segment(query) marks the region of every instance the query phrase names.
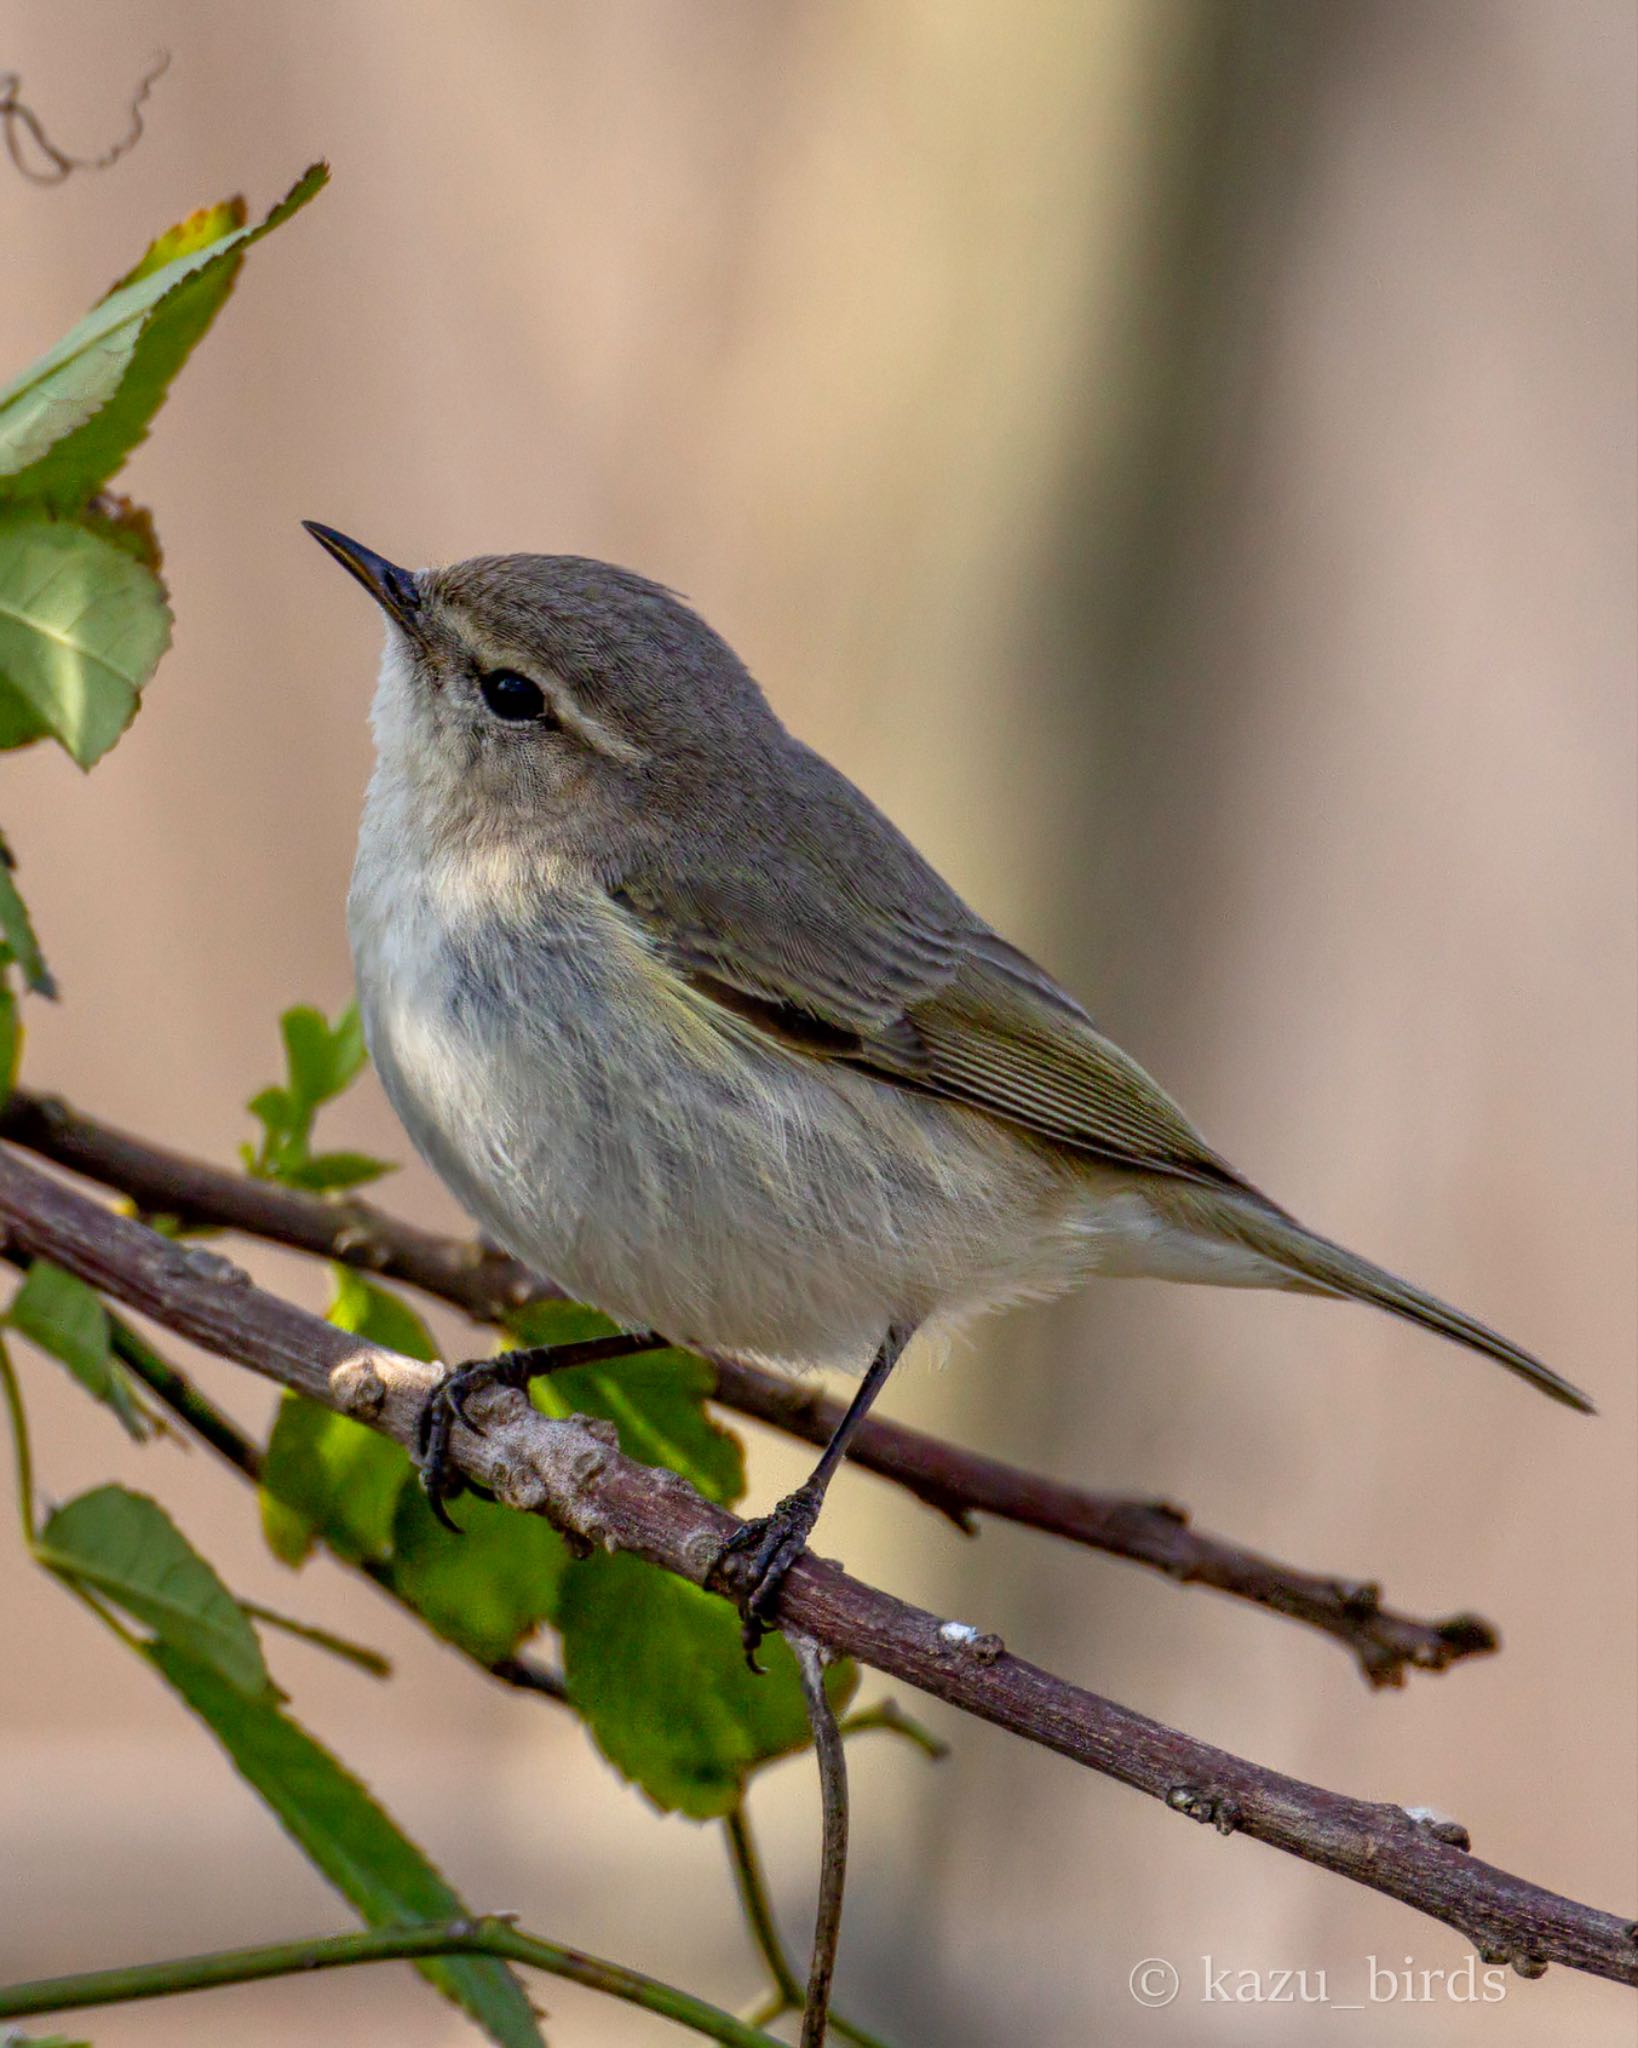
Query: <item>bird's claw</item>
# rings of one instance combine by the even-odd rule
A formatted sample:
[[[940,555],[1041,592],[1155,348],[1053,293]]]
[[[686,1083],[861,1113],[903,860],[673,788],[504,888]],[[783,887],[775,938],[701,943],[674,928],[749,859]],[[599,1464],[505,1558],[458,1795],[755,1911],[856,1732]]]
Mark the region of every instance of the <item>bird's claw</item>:
[[[732,1598],[740,1614],[742,1643],[747,1663],[752,1672],[763,1673],[755,1653],[772,1625],[785,1578],[806,1549],[807,1541],[818,1515],[822,1493],[805,1485],[781,1500],[769,1514],[746,1523],[721,1547],[706,1576],[705,1585]]]
[[[455,1534],[464,1533],[448,1513],[446,1503],[468,1489],[466,1480],[450,1459],[450,1438],[455,1421],[479,1436],[484,1433],[484,1424],[470,1414],[467,1404],[475,1393],[497,1382],[496,1361],[478,1361],[450,1371],[426,1396],[417,1423],[420,1481],[436,1521]]]
[[[471,1487],[450,1459],[450,1438],[456,1422],[479,1437],[485,1433],[485,1423],[471,1414],[468,1403],[479,1392],[500,1386],[526,1392],[533,1379],[575,1365],[601,1364],[628,1355],[662,1348],[664,1340],[655,1333],[641,1332],[587,1340],[558,1346],[520,1347],[449,1370],[423,1402],[416,1429],[421,1481],[437,1521],[459,1534],[443,1503]]]
[[[480,1436],[484,1434],[486,1426],[481,1420],[473,1417],[467,1404],[475,1389],[474,1377],[479,1385],[494,1384],[494,1376],[476,1367],[469,1367],[454,1375],[440,1390],[448,1405],[466,1428]]]

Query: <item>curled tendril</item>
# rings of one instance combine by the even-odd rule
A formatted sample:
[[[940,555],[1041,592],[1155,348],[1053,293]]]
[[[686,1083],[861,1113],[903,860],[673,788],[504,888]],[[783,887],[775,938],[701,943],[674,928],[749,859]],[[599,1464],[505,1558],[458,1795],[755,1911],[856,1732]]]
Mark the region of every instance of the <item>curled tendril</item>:
[[[139,82],[129,106],[129,125],[126,134],[102,154],[90,160],[70,155],[51,141],[34,111],[19,97],[22,81],[19,73],[0,73],[0,127],[8,156],[19,173],[34,184],[59,185],[77,170],[99,171],[108,168],[135,147],[144,132],[142,109],[153,86],[170,65],[169,51],[161,50]],[[22,137],[26,132],[45,164],[30,162],[23,149]]]

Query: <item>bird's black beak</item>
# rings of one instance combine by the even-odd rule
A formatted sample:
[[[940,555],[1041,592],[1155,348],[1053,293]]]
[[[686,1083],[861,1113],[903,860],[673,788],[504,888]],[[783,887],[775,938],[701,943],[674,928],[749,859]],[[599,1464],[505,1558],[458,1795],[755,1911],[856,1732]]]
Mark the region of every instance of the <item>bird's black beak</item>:
[[[311,520],[302,521],[304,527],[344,569],[357,579],[395,620],[409,630],[415,630],[415,616],[421,605],[421,596],[415,576],[338,531]]]

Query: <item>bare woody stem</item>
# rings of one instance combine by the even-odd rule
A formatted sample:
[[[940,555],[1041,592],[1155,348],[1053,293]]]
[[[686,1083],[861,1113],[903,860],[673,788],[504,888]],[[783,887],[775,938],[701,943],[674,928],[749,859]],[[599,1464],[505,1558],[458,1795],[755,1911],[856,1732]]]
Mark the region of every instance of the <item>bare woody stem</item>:
[[[744,1919],[772,1981],[773,1996],[756,2017],[765,2021],[802,2005],[803,1988],[786,1953],[775,1917],[757,1844],[742,1800],[725,1818],[724,1825],[730,1863]]]
[[[1218,1749],[1069,1683],[1009,1653],[997,1637],[950,1624],[809,1557],[794,1567],[781,1600],[780,1624],[1159,1800],[1172,1811],[1254,1839],[1377,1890],[1459,1930],[1483,1960],[1536,1976],[1552,1960],[1621,1982],[1638,1983],[1638,1923],[1556,1894],[1472,1857],[1442,1824],[1429,1824],[1397,1805],[1373,1803],[1304,1783]],[[380,1350],[253,1285],[246,1274],[211,1250],[166,1239],[0,1151],[0,1227],[13,1249],[46,1259],[203,1347],[409,1443],[438,1369]],[[624,1458],[606,1424],[545,1418],[520,1395],[498,1390],[482,1397],[484,1434],[457,1430],[452,1450],[463,1474],[515,1508],[544,1514],[573,1537],[627,1551],[700,1584],[736,1522],[674,1475]]]
[[[842,1738],[825,1690],[823,1652],[814,1640],[793,1630],[789,1638],[797,1660],[816,1756],[821,1793],[822,1841],[819,1891],[809,1973],[804,2000],[800,2048],[823,2048],[827,2037],[831,1989],[839,1946],[846,1876],[849,1812],[846,1762]]]
[[[488,1956],[539,1969],[623,2000],[733,2048],[778,2048],[772,2036],[693,1995],[620,1965],[525,1933],[501,1918],[488,1917],[448,1924],[387,1928],[47,1979],[0,1989],[0,2020],[84,2009],[366,1963],[454,1955]]]
[[[1199,1584],[1266,1608],[1328,1635],[1348,1648],[1372,1686],[1400,1686],[1411,1667],[1434,1671],[1497,1647],[1496,1631],[1472,1613],[1428,1621],[1383,1606],[1377,1584],[1303,1570],[1190,1527],[1185,1511],[1165,1502],[1090,1492],[954,1446],[903,1425],[871,1416],[850,1445],[849,1460],[907,1489],[967,1529],[974,1514],[994,1515],[1151,1568],[1182,1584]],[[0,1135],[128,1196],[143,1213],[172,1216],[185,1224],[226,1228],[398,1279],[483,1321],[494,1323],[554,1291],[505,1254],[414,1227],[362,1201],[335,1202],[214,1167],[111,1128],[56,1101],[18,1090],[0,1118]],[[818,1445],[828,1441],[842,1404],[816,1390],[732,1360],[715,1358],[716,1399],[728,1408]]]

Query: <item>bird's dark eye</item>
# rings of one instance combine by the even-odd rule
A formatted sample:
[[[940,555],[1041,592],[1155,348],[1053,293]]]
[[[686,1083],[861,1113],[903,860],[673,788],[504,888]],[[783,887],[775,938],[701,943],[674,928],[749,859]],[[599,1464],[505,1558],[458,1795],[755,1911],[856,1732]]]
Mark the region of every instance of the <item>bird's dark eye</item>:
[[[539,721],[546,712],[546,700],[540,686],[517,671],[502,669],[484,674],[479,680],[479,689],[486,707],[498,718],[511,722]]]

